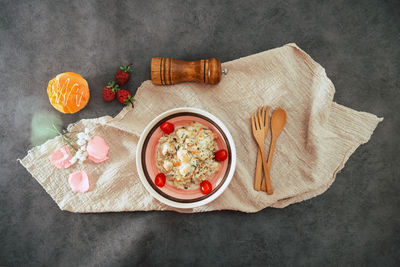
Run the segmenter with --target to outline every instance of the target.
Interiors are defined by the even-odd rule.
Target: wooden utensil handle
[[[262,189],[261,187],[262,179],[262,158],[261,154],[260,149],[257,149],[257,157],[256,166],[254,182],[254,189],[258,191]],[[266,189],[262,190],[265,191],[265,190]]]
[[[273,189],[272,184],[270,179],[270,175],[266,159],[265,154],[264,147],[262,147],[260,146],[262,160],[263,164],[264,176],[264,180],[266,184],[266,191],[268,195],[272,195],[273,193]]]
[[[272,160],[276,144],[277,139],[273,137],[271,139],[270,149],[269,152],[267,166],[270,174],[271,168]],[[266,180],[263,180],[261,188],[261,190],[264,190],[264,192],[267,188]]]
[[[217,84],[221,78],[221,63],[217,58],[204,59],[197,61],[186,61],[172,58],[154,57],[151,63],[151,79],[153,84],[160,85],[170,85],[182,82],[197,82],[211,84]]]

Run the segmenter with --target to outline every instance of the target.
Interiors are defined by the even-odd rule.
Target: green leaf
[[[107,86],[109,88],[113,88],[115,83],[114,81],[110,82],[109,82]]]
[[[128,64],[130,65],[124,65],[119,68],[125,72],[132,72],[132,70],[130,66],[131,65],[133,64]]]

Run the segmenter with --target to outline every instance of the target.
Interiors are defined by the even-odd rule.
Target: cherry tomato
[[[168,122],[164,122],[160,127],[163,132],[167,134],[169,134],[173,132],[174,130],[174,125],[172,123]]]
[[[154,183],[159,187],[163,187],[165,184],[166,180],[166,176],[162,173],[158,173],[155,178]]]
[[[227,159],[228,155],[228,154],[227,150],[223,149],[216,151],[214,156],[215,158],[215,160],[219,161],[223,161]]]
[[[203,194],[207,194],[211,192],[212,190],[212,185],[209,181],[205,180],[201,182],[200,187],[201,191]]]

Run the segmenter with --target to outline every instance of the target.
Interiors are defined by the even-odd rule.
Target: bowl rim
[[[198,108],[188,107],[172,108],[164,112],[155,117],[152,121],[148,123],[142,132],[139,139],[136,151],[136,165],[140,180],[148,192],[155,198],[166,205],[177,208],[187,209],[201,206],[211,202],[221,195],[229,185],[233,177],[236,167],[236,149],[234,141],[227,127],[217,117],[206,111]],[[198,114],[207,117],[219,126],[228,140],[231,146],[231,164],[228,170],[228,174],[224,182],[216,192],[208,197],[199,201],[187,203],[176,202],[166,198],[153,189],[147,180],[144,173],[142,165],[142,151],[145,140],[150,131],[159,121],[168,116],[176,113],[180,113],[182,112],[189,112]]]

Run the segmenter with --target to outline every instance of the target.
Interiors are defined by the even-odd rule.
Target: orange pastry
[[[49,82],[47,89],[48,96],[50,101],[54,108],[63,113],[73,113],[77,112],[85,107],[89,101],[90,95],[88,84],[86,80],[80,75],[72,72],[68,72],[64,73],[61,73],[51,80]]]

